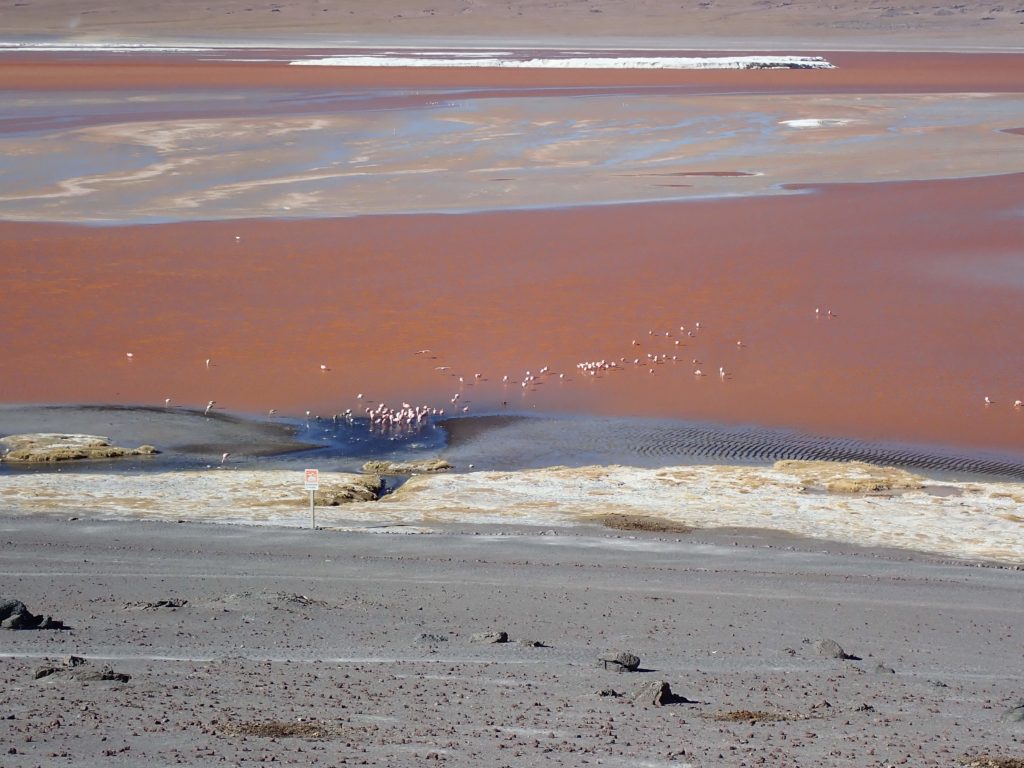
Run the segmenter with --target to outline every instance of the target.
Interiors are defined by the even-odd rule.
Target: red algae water
[[[825,187],[794,196],[491,214],[387,216],[305,221],[245,221],[98,228],[10,223],[0,225],[5,303],[3,401],[90,401],[202,406],[211,399],[231,410],[333,413],[372,402],[424,402],[453,410],[555,410],[785,426],[813,432],[1019,450],[1024,439],[1024,413],[1011,403],[1024,395],[1024,359],[1016,351],[1016,334],[1024,319],[1024,275],[1018,256],[1022,176],[954,181]],[[590,376],[576,369],[577,362],[615,360],[616,368]]]
[[[573,206],[586,187],[564,187],[563,204],[534,210],[354,215],[348,218],[265,218],[106,226],[0,222],[0,270],[5,330],[0,340],[0,402],[103,402],[224,408],[232,411],[330,414],[377,404],[425,403],[455,413],[554,411],[786,427],[826,435],[935,443],[1021,454],[1024,442],[1024,359],[1017,350],[1024,300],[1024,175],[1013,172],[1021,122],[1002,124],[996,111],[970,154],[934,152],[928,172],[961,176],[928,180],[781,185],[786,167],[811,167],[827,143],[842,147],[873,138],[872,128],[841,135],[827,120],[819,133],[784,134],[794,159],[775,168],[781,186],[739,198]],[[673,86],[695,93],[715,89],[769,93],[930,93],[945,89],[1010,94],[1024,90],[1023,57],[847,54],[835,57],[841,69],[826,72],[630,73],[533,73],[343,72],[230,63],[52,66],[31,57],[20,58],[18,87],[41,93],[50,89],[203,87],[331,89],[375,85],[494,87],[604,87]],[[652,185],[749,184],[762,177],[721,159],[697,165],[684,156],[673,166],[657,165],[647,176]],[[903,125],[911,147],[926,147],[933,126]],[[886,161],[905,162],[898,144],[873,157],[885,178]],[[5,128],[15,140],[33,141],[25,122]],[[128,201],[147,181],[133,176],[120,194]],[[853,170],[860,161],[840,150],[834,167]],[[794,125],[817,121],[824,113],[792,114]],[[577,365],[604,362],[593,375]],[[891,177],[912,175],[912,162]],[[941,102],[915,101],[925,111]]]

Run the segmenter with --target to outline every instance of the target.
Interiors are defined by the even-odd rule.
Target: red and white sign
[[[304,476],[304,489],[310,491],[318,490],[319,486],[319,469],[305,469]]]

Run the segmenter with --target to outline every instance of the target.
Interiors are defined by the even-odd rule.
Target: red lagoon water
[[[822,434],[933,442],[1020,452],[1024,446],[1024,411],[1011,404],[1024,396],[1024,358],[1018,348],[1024,320],[1024,177],[1005,176],[953,181],[829,186],[797,195],[713,201],[484,214],[386,216],[306,221],[246,221],[97,228],[0,222],[0,280],[4,310],[0,400],[8,402],[115,402],[203,406],[209,399],[230,410],[333,413],[371,401],[425,403],[459,409],[564,411],[783,426]],[[617,362],[617,370],[589,377],[576,371],[578,361]]]

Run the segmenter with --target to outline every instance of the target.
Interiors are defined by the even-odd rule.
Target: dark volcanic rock
[[[10,599],[1,599],[0,604],[0,628],[16,630],[25,629],[64,629],[63,623],[48,616],[37,616],[31,613],[21,601]]]
[[[630,652],[624,651],[614,651],[609,653],[603,654],[599,657],[599,662],[603,665],[605,669],[612,668],[622,671],[634,672],[638,670],[640,665],[640,660],[638,656]]]
[[[11,599],[0,599],[0,622],[16,614],[28,613],[28,609],[22,601]]]

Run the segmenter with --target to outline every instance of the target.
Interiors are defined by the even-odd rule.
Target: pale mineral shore
[[[476,472],[464,463],[475,442],[463,439],[452,471],[417,475],[384,499],[318,509],[319,530],[310,529],[301,469],[316,453],[257,457],[261,438],[277,451],[306,449],[282,425],[158,409],[0,408],[0,433],[55,432],[58,421],[80,433],[106,431],[114,444],[153,443],[163,453],[114,459],[88,468],[69,462],[33,470],[0,463],[0,601],[16,599],[67,629],[0,631],[6,682],[0,697],[0,747],[4,765],[241,765],[266,761],[312,765],[439,765],[775,766],[1004,765],[1021,754],[1019,631],[1024,615],[1018,564],[1020,484],[923,480],[903,470],[809,462],[766,467],[585,467]],[[622,650],[640,657],[635,673],[599,661]],[[674,696],[660,706],[633,694],[668,683]],[[356,476],[330,470],[320,476],[325,491]]]
[[[526,466],[512,470],[482,471],[473,464],[474,449],[494,467],[501,464],[485,454],[503,441],[484,418],[466,429],[471,438],[434,451],[427,440],[410,440],[405,457],[424,463],[424,473],[405,465],[389,472],[386,461],[366,463],[351,451],[343,458],[320,451],[311,431],[295,437],[285,425],[178,409],[86,408],[23,408],[0,409],[0,468],[0,500],[7,515],[160,520],[301,527],[310,525],[309,499],[301,484],[304,465],[320,468],[318,526],[341,530],[393,526],[395,530],[428,532],[445,524],[559,526],[601,523],[611,516],[637,521],[637,527],[675,529],[751,528],[866,546],[898,548],[969,560],[1024,564],[1024,483],[993,479],[933,479],[913,471],[858,462],[791,461],[735,466],[712,463],[678,465],[680,456],[668,456],[661,465]],[[94,434],[85,428],[107,426],[106,436],[50,435],[57,422]],[[98,444],[99,458],[126,456],[103,463],[50,460],[85,457],[80,445]],[[42,464],[26,463],[27,445],[37,445]],[[30,423],[44,426],[36,438],[20,436]],[[473,432],[496,434],[490,443],[473,442]],[[277,453],[286,458],[256,460]]]

